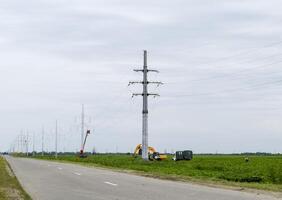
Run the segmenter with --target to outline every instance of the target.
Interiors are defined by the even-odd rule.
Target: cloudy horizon
[[[86,150],[91,151],[94,147],[100,152],[131,152],[137,144],[141,143],[142,101],[140,97],[131,98],[132,92],[142,92],[139,85],[127,86],[128,82],[142,80],[142,74],[132,71],[143,66],[143,49],[148,51],[148,68],[160,70],[158,74],[149,74],[149,80],[165,82],[161,87],[149,86],[150,91],[162,95],[157,98],[149,98],[149,145],[155,147],[159,152],[191,149],[196,153],[282,152],[282,122],[281,96],[282,74],[280,68],[282,61],[281,53],[282,47],[282,16],[281,12],[282,2],[276,1],[249,0],[245,1],[201,0],[153,1],[77,0],[3,0],[0,4],[0,39],[1,65],[0,70],[1,90],[0,121],[0,151],[6,151],[14,144],[21,133],[29,133],[30,138],[35,135],[35,149],[40,152],[42,127],[45,129],[45,150],[54,151],[54,136],[55,120],[59,122],[59,151],[77,151],[80,143],[80,123],[81,105],[85,104],[87,127],[94,131],[89,138]]]

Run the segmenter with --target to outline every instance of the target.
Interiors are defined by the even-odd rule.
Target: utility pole
[[[17,153],[21,152],[20,151],[20,135],[18,135],[17,138]]]
[[[56,119],[55,135],[55,157],[57,160],[58,155],[57,151],[58,141],[57,142],[58,138],[58,124]]]
[[[28,156],[28,153],[29,149],[28,151],[29,143],[29,134],[27,130],[25,141],[24,139],[26,147],[26,156]]]
[[[21,130],[20,137],[20,152],[23,153],[23,130]]]
[[[44,127],[42,127],[42,147],[41,152],[42,150],[41,154],[42,152],[42,156],[44,156]]]
[[[24,143],[24,133],[22,130],[21,139],[21,151],[24,155],[25,148]]]
[[[84,104],[82,104],[82,108],[81,119],[81,151],[83,149],[84,137],[84,122],[85,124],[84,120],[85,116],[84,111]]]
[[[149,93],[148,92],[148,84],[157,84],[158,86],[164,83],[160,82],[150,81],[148,81],[148,75],[147,77],[148,72],[158,72],[156,73],[160,72],[156,70],[149,70],[147,66],[147,52],[148,51],[144,50],[144,60],[143,69],[136,69],[133,71],[138,72],[143,72],[143,81],[131,81],[130,80],[129,85],[139,83],[139,84],[143,84],[143,93],[134,93],[133,92],[132,97],[137,96],[143,96],[143,101],[142,120],[142,159],[144,160],[148,160],[148,96],[152,96],[154,97],[159,96],[159,94]]]
[[[33,132],[33,156],[35,156],[35,132]]]

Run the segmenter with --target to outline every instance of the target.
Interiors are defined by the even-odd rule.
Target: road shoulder
[[[282,199],[282,192],[273,191],[256,189],[245,187],[243,187],[239,185],[228,183],[227,185],[225,181],[220,182],[216,182],[207,180],[203,180],[195,179],[191,177],[191,179],[181,179],[181,177],[161,176],[159,176],[155,174],[148,173],[140,171],[121,169],[109,166],[105,166],[97,164],[91,163],[75,162],[63,160],[48,160],[40,159],[38,160],[49,162],[49,161],[57,163],[71,164],[78,165],[83,167],[92,168],[109,171],[128,174],[145,177],[163,180],[165,180],[184,183],[189,183],[189,184],[205,186],[212,188],[224,189],[228,190],[237,191],[256,194],[259,195],[265,195],[274,197],[278,199]]]
[[[14,173],[6,159],[2,156],[0,156],[0,199],[3,200],[17,199],[22,200],[31,200],[30,196],[25,192],[14,174]]]

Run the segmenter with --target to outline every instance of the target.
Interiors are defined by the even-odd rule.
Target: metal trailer
[[[185,150],[183,151],[176,151],[175,156],[174,155],[173,160],[177,161],[180,160],[192,160],[193,156],[193,152],[190,150]]]

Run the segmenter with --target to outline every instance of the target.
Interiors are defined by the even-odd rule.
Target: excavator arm
[[[134,154],[134,156],[141,155],[142,149],[142,144],[138,144],[135,149]],[[149,154],[153,154],[157,152],[156,151],[153,147],[148,147],[148,152]]]

